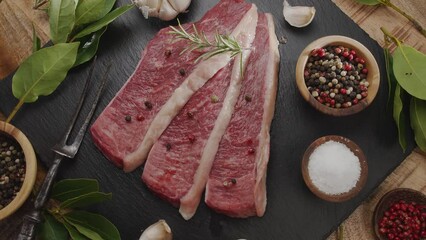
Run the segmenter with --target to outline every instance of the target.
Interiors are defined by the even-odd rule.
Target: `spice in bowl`
[[[328,195],[337,195],[349,192],[349,191],[355,187],[361,176],[361,167],[359,159],[345,144],[331,140],[330,140],[318,146],[312,153],[309,158],[308,169],[309,176],[314,186],[322,192]]]
[[[389,239],[391,240],[396,239],[405,240],[426,239],[426,205],[422,204],[418,204],[415,202],[407,202],[403,200],[392,203],[389,208],[384,212],[383,216],[378,223],[379,225],[379,232],[385,239]]]
[[[312,50],[304,69],[304,78],[307,89],[316,100],[322,104],[332,108],[348,108],[359,103],[362,100],[368,96],[368,88],[370,84],[367,80],[368,70],[366,60],[358,55],[355,50],[339,45],[330,45]]]
[[[19,144],[12,138],[8,136],[4,135],[0,135],[0,210],[7,206],[14,199],[21,188],[25,178],[26,164],[23,151]]]

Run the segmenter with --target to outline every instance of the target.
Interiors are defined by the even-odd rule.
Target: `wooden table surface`
[[[0,0],[0,79],[6,78],[31,52],[32,44],[32,32],[34,27],[43,44],[49,40],[49,28],[47,15],[42,11],[32,9],[33,0]],[[349,218],[345,220],[343,224],[344,239],[373,239],[371,221],[374,208],[381,196],[390,190],[399,187],[407,187],[419,190],[426,194],[426,154],[416,149],[402,163],[376,190],[363,204],[359,206]],[[414,29],[410,22],[391,9],[381,6],[363,6],[352,0],[331,0],[350,17],[374,39],[383,46],[383,35],[379,28],[383,26],[400,39],[426,54],[426,39]],[[18,230],[24,214],[31,204],[30,200],[17,213],[7,219],[0,222],[0,239],[12,239]],[[422,26],[426,29],[426,18],[424,14],[426,10],[425,0],[392,0],[393,3],[417,19]],[[332,240],[337,238],[335,232],[327,239]],[[43,172],[39,172],[39,183],[43,178]]]

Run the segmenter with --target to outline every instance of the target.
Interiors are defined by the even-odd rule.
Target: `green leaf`
[[[105,4],[105,0],[82,0],[81,2],[80,0],[75,11],[75,25],[81,25],[93,22],[98,20],[104,16],[105,14],[103,16],[103,9]]]
[[[90,239],[86,237],[82,234],[76,230],[77,229],[65,221],[64,224],[65,228],[67,229],[69,234],[73,240],[87,240]]]
[[[69,70],[75,62],[79,43],[63,43],[55,45],[51,47],[44,48],[34,53],[22,63],[13,77],[12,82],[12,92],[15,97],[26,102],[33,102],[37,100],[40,95],[46,96],[52,93],[65,78]]]
[[[36,31],[34,25],[32,25],[33,29],[33,53],[37,51],[41,48],[41,42],[36,33]]]
[[[51,195],[51,198],[55,199],[62,202],[88,193],[95,192],[99,192],[99,185],[97,180],[93,179],[65,179],[56,183],[53,187]]]
[[[39,239],[48,240],[67,240],[68,238],[68,234],[66,228],[51,215],[49,214],[44,214],[44,221],[39,225],[38,234]]]
[[[421,150],[426,152],[426,101],[418,99],[413,97],[410,104],[410,118],[411,126],[414,132],[415,140],[417,144]]]
[[[117,0],[105,0],[105,3],[103,7],[103,12],[102,16],[104,16],[109,12],[110,12],[114,5],[116,1]]]
[[[100,29],[106,26],[120,16],[132,8],[134,5],[130,4],[132,5],[126,5],[118,8],[112,11],[96,22],[91,24],[75,35],[74,38],[75,39],[83,37]]]
[[[391,104],[393,101],[393,95],[395,92],[395,88],[397,84],[394,73],[393,72],[393,59],[391,54],[388,48],[384,48],[384,54],[385,58],[386,70],[388,86],[388,106],[391,106]]]
[[[68,223],[72,225],[82,234],[91,239],[116,240],[120,240],[121,238],[119,233],[117,229],[109,220],[104,217],[100,215],[84,211],[73,211],[63,216]]]
[[[72,30],[74,26],[75,14],[75,4],[74,0],[51,0],[48,13],[50,26],[51,39],[54,44],[63,43],[67,41],[68,37]]]
[[[79,0],[74,0],[75,4],[75,8],[78,6]]]
[[[374,5],[381,4],[382,2],[378,0],[356,0],[358,3],[366,5]]]
[[[393,68],[396,79],[403,89],[407,91],[411,95],[417,98],[421,99],[426,100],[426,55],[409,46],[399,45],[399,47],[395,50],[393,58]]]
[[[61,209],[70,208],[77,208],[84,207],[107,200],[111,200],[112,196],[112,194],[110,193],[96,192],[92,192],[73,198],[69,199],[61,203],[60,206]]]
[[[394,98],[393,117],[396,123],[398,130],[399,141],[400,145],[404,152],[405,152],[407,146],[406,131],[406,125],[407,123],[405,115],[403,111],[403,106],[404,106],[403,102],[405,91],[401,88],[399,84],[396,84]]]
[[[88,61],[93,58],[97,51],[100,39],[103,34],[106,30],[107,27],[104,27],[99,30],[88,36],[75,40],[80,42],[80,46],[77,54],[77,58],[75,64],[74,62],[74,67],[84,63]]]

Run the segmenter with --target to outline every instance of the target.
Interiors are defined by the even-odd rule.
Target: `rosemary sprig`
[[[204,32],[199,32],[193,23],[193,33],[188,33],[182,26],[178,18],[178,27],[169,26],[173,30],[168,33],[173,34],[179,38],[188,40],[191,43],[179,54],[182,54],[188,51],[201,50],[208,50],[197,58],[195,62],[197,62],[200,60],[205,60],[222,53],[229,52],[232,58],[239,54],[242,54],[243,48],[239,44],[234,38],[227,35],[216,33],[213,41],[209,41],[206,36]],[[242,56],[241,59],[242,62]]]

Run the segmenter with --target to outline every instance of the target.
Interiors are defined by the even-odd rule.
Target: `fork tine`
[[[85,85],[82,92],[76,109],[72,119],[65,134],[59,143],[59,145],[65,146],[67,143],[67,141],[71,132],[75,125],[76,121],[77,120],[83,105],[84,101],[86,97],[89,84],[93,74],[94,69],[96,64],[97,57],[96,55],[90,68],[89,73],[85,81]]]
[[[112,65],[111,62],[107,67],[107,69],[104,74],[101,80],[101,84],[98,90],[97,91],[96,95],[89,113],[88,114],[76,137],[74,141],[70,146],[70,147],[72,151],[68,154],[70,154],[70,158],[74,157],[78,150],[81,144],[88,126],[92,118],[98,104],[101,95],[106,84],[108,78],[107,77]]]

